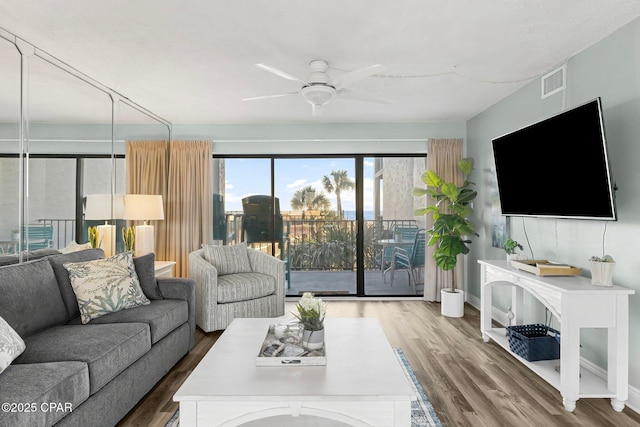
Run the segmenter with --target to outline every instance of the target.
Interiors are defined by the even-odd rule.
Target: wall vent
[[[566,65],[564,65],[548,73],[541,78],[541,98],[543,99],[554,94],[559,92],[565,89],[566,77]]]

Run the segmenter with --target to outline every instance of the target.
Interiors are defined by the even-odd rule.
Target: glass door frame
[[[357,226],[356,247],[356,294],[349,296],[362,297],[372,297],[366,294],[364,263],[365,265],[364,252],[365,223],[364,214],[364,159],[372,157],[377,158],[386,157],[413,158],[425,155],[418,153],[393,153],[323,154],[258,154],[254,155],[240,154],[213,154],[212,156],[213,160],[222,159],[269,159],[271,167],[270,181],[272,204],[275,208],[275,161],[282,159],[329,159],[334,158],[353,159],[355,164],[356,222]],[[411,294],[404,295],[400,294],[394,294],[389,297],[405,297],[422,298],[422,296]],[[272,241],[271,250],[271,255],[275,256],[275,241]],[[272,215],[272,226],[275,230],[276,222],[275,215]],[[331,295],[324,294],[323,296],[331,297]],[[343,295],[334,295],[338,297]]]

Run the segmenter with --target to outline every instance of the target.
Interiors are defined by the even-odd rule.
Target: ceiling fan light
[[[326,85],[309,85],[302,88],[301,92],[303,96],[307,101],[313,105],[318,106],[322,106],[329,102],[336,94],[336,90],[332,86]]]

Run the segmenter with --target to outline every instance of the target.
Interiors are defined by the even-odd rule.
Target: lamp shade
[[[118,194],[93,194],[86,197],[85,220],[97,220],[120,219],[124,219],[124,195]]]
[[[131,220],[164,220],[164,213],[161,195],[131,194],[127,194],[124,199],[124,219]]]

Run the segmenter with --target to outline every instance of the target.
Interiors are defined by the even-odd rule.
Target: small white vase
[[[441,315],[448,317],[464,317],[464,291],[459,289],[454,292],[452,292],[450,288],[445,288],[441,290]]]
[[[511,265],[511,262],[515,260],[515,261],[527,259],[526,258],[523,254],[518,253],[514,253],[512,254],[506,254],[506,258],[507,260]]]
[[[316,350],[321,349],[324,345],[324,336],[325,332],[324,328],[319,330],[313,331],[304,329],[303,334],[303,346],[309,350]]]
[[[612,279],[613,272],[615,267],[616,262],[608,262],[590,261],[591,273],[591,281],[592,285],[599,286],[606,286],[608,287],[613,286]]]

